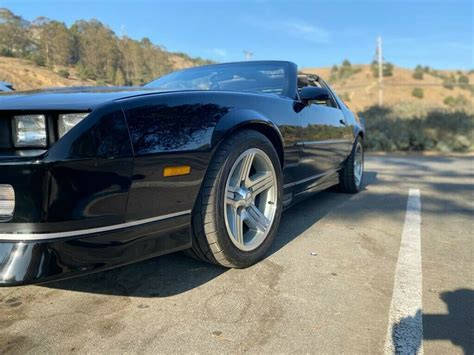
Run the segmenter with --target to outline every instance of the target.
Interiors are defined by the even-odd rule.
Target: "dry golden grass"
[[[171,53],[169,56],[169,59],[175,70],[178,70],[195,66],[195,63],[182,57]]]
[[[83,81],[78,78],[75,70],[71,68],[66,68],[70,74],[70,78],[63,78],[56,72],[65,68],[53,68],[39,67],[27,60],[16,58],[0,57],[0,81],[12,82],[17,90],[29,90],[48,87],[95,85],[95,81]]]
[[[56,67],[52,68],[44,67],[39,67],[30,61],[23,59],[0,56],[0,81],[13,83],[15,88],[20,91],[37,89],[51,87],[78,86],[93,86],[97,83],[92,80],[80,80],[75,69],[70,67]],[[175,70],[177,70],[196,65],[191,61],[177,55],[170,54],[169,58]],[[68,78],[61,77],[58,73],[61,69],[67,70],[70,75]]]
[[[413,79],[413,70],[399,67],[395,67],[393,71],[393,76],[385,77],[383,81],[384,85],[384,105],[391,106],[399,105],[414,106],[424,110],[435,108],[447,108],[443,101],[448,96],[456,97],[462,95],[472,103],[473,96],[468,90],[457,87],[450,89],[443,87],[443,79],[425,73],[422,80]],[[371,69],[369,65],[356,65],[361,71],[344,80],[333,83],[332,86],[338,94],[344,97],[350,97],[347,101],[348,106],[358,111],[378,103],[378,95],[379,91],[377,78],[373,77]],[[330,78],[331,68],[303,68],[302,72],[317,74],[326,79]],[[412,96],[412,90],[416,87],[422,88],[425,96],[421,99]],[[456,71],[441,71],[440,73],[449,76]],[[470,84],[474,83],[474,74],[469,74]]]

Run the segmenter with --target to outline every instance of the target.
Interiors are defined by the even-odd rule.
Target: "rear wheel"
[[[202,260],[229,267],[247,267],[262,259],[270,247],[276,233],[281,215],[282,175],[280,161],[273,145],[264,135],[252,130],[242,130],[221,144],[210,165],[204,181],[203,186],[193,213],[193,248],[188,252]]]
[[[344,164],[343,169],[339,172],[340,182],[339,187],[342,192],[351,193],[355,193],[360,191],[362,185],[364,170],[364,155],[363,140],[359,136],[354,145],[351,153]]]

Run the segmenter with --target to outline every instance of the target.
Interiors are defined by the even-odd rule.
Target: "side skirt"
[[[283,204],[284,210],[290,207],[296,203],[316,193],[327,189],[335,185],[339,184],[339,171],[334,171],[329,173],[318,178],[304,190],[295,192],[291,191],[296,189],[297,185],[290,187],[284,190]]]

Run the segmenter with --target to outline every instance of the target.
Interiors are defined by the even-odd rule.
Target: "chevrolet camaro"
[[[232,268],[244,268],[262,260],[274,240],[283,210],[311,194],[336,185],[341,192],[354,193],[360,191],[363,175],[365,125],[318,75],[300,73],[294,63],[281,61],[255,61],[204,66],[173,72],[142,87],[114,88],[72,88],[0,94],[0,286],[10,286],[45,282],[103,270],[181,250],[201,260]]]

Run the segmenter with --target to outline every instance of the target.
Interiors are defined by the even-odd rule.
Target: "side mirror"
[[[314,101],[326,101],[330,99],[330,95],[329,91],[325,88],[316,87],[312,87],[308,86],[308,87],[301,88],[300,97],[303,102]]]

